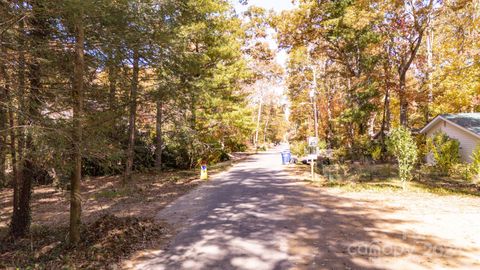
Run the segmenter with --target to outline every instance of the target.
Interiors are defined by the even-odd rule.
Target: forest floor
[[[82,234],[82,241],[78,247],[72,250],[66,243],[68,232],[69,208],[68,191],[49,186],[38,186],[34,188],[32,199],[32,218],[31,233],[28,238],[15,241],[7,238],[8,226],[12,211],[12,189],[0,189],[0,260],[0,269],[12,267],[47,269],[56,269],[67,266],[83,269],[115,268],[116,263],[137,250],[161,245],[164,240],[172,236],[174,230],[165,222],[154,219],[155,215],[168,204],[204,182],[198,179],[199,172],[195,169],[186,171],[174,171],[159,173],[143,173],[134,175],[134,184],[127,188],[123,187],[120,176],[93,177],[87,178],[82,182],[82,220],[84,227]],[[236,154],[231,161],[220,163],[209,168],[209,174],[213,175],[224,170],[244,158],[249,154]]]

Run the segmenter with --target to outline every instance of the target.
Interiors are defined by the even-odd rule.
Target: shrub
[[[349,154],[351,159],[357,161],[363,161],[371,156],[372,141],[368,135],[355,136],[351,149],[349,149]]]
[[[306,151],[308,146],[306,141],[295,141],[290,144],[290,150],[292,154],[297,156],[300,157],[306,155],[307,153]]]
[[[262,146],[257,146],[257,151],[262,151],[263,152],[267,150],[267,147],[264,145],[260,145]]]
[[[380,160],[382,156],[382,147],[379,145],[374,145],[370,150],[370,154],[373,160],[376,161]]]
[[[387,141],[387,146],[390,153],[395,156],[398,162],[399,170],[399,176],[401,180],[404,184],[404,189],[407,181],[412,179],[412,172],[418,156],[417,150],[418,152],[417,146],[410,132],[407,128],[403,127],[399,127],[392,130]]]
[[[454,165],[453,165],[449,172],[449,177],[451,178],[455,178],[463,180],[470,181],[474,178],[474,175],[472,169],[471,164],[462,163],[458,163]]]
[[[333,158],[335,162],[343,163],[344,162],[349,158],[349,154],[348,150],[345,146],[341,146],[334,150],[333,154]]]
[[[319,139],[318,144],[317,146],[319,150],[327,149],[327,144],[325,140],[320,140]]]
[[[471,165],[471,171],[473,175],[473,177],[476,182],[480,181],[480,145],[477,145],[477,146],[473,152],[472,151],[471,159],[472,161],[470,167]]]
[[[435,167],[443,174],[448,174],[455,164],[458,164],[460,161],[459,151],[460,143],[456,140],[451,138],[444,133],[438,132],[431,138],[429,138],[427,142],[428,148],[432,154],[435,163]]]
[[[428,148],[427,139],[426,135],[424,134],[420,134],[417,136],[415,136],[415,140],[418,148],[418,157],[419,161],[425,161],[430,152]]]

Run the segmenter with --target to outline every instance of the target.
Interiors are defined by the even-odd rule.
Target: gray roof
[[[480,113],[449,113],[447,114],[441,114],[436,117],[421,130],[420,129],[420,133],[424,133],[428,131],[432,127],[441,120],[449,122],[470,133],[480,139]]]
[[[440,115],[441,117],[462,127],[480,136],[480,113],[460,113],[458,114],[444,114]]]

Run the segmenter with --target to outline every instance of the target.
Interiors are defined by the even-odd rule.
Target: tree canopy
[[[367,149],[370,141],[379,139],[384,146],[384,136],[392,126],[402,125],[414,129],[419,129],[435,116],[442,113],[471,112],[480,110],[478,99],[480,95],[478,49],[479,1],[354,1],[350,0],[332,1],[299,1],[297,9],[282,12],[272,19],[272,25],[277,29],[277,38],[280,46],[289,52],[287,79],[288,95],[292,104],[290,118],[295,140],[304,140],[306,136],[312,136],[312,114],[303,104],[309,101],[308,94],[311,90],[313,77],[319,82],[315,87],[320,134],[333,147],[345,146],[352,155]]]
[[[135,183],[134,172],[142,170],[183,169],[193,168],[202,162],[216,162],[228,159],[228,153],[244,150],[253,143],[254,135],[263,137],[262,144],[282,139],[276,127],[284,126],[283,107],[271,100],[257,116],[258,103],[251,100],[255,83],[260,80],[271,80],[283,71],[273,64],[274,52],[259,41],[261,35],[259,29],[267,26],[267,12],[253,8],[240,18],[229,1],[219,0],[196,1],[188,0],[52,1],[48,0],[0,1],[0,41],[0,185],[11,183],[14,188],[14,208],[11,226],[12,236],[22,237],[29,231],[31,186],[52,177],[56,184],[70,188],[71,212],[70,240],[73,244],[79,241],[81,202],[80,184],[84,176],[123,174],[125,186]],[[250,17],[251,21],[243,20],[243,16]]]

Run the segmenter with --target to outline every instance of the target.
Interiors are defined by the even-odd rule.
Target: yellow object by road
[[[202,180],[207,180],[208,178],[207,166],[206,165],[202,165],[201,167],[201,171],[200,178]]]

